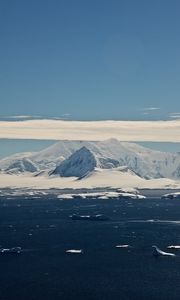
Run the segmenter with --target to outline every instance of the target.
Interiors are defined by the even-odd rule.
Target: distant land
[[[176,190],[180,189],[180,153],[162,152],[143,147],[135,143],[121,142],[116,139],[109,139],[104,141],[60,141],[38,152],[27,152],[15,154],[0,160],[0,188],[37,189],[43,189],[47,190],[52,188],[61,190],[65,189],[69,189],[81,191],[82,189],[93,190],[100,188],[105,190],[110,189],[143,189]]]

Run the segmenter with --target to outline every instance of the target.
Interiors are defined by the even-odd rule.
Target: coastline
[[[52,188],[48,189],[18,188],[14,187],[10,188],[0,188],[0,197],[8,197],[12,198],[13,197],[24,196],[26,200],[28,198],[33,198],[52,197],[56,197],[60,199],[67,199],[65,200],[76,198],[78,197],[82,199],[93,199],[97,198],[103,200],[123,198],[128,197],[128,193],[124,192],[125,196],[117,195],[123,193],[123,189],[121,193],[120,189],[112,188],[103,188],[99,187],[90,189],[88,188],[79,189],[65,188]],[[137,192],[131,195],[144,196],[144,198],[161,198],[165,194],[180,192],[180,188],[174,189],[167,188],[162,189],[154,188],[156,189],[140,188],[135,191]]]

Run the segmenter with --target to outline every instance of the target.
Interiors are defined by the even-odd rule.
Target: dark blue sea
[[[125,200],[121,199],[113,200],[59,200],[53,196],[45,196],[38,199],[15,197],[11,199],[0,197],[0,245],[5,248],[20,246],[23,250],[21,254],[0,254],[0,300],[115,300],[141,299],[150,300],[180,300],[180,250],[171,250],[177,257],[163,257],[155,258],[152,254],[152,245],[156,245],[166,252],[168,245],[180,245],[180,201],[176,200],[149,199],[143,200]],[[109,217],[109,221],[73,221],[69,216],[73,214],[103,214]],[[66,249],[83,249],[84,254],[66,254]],[[120,244],[129,244],[131,248],[123,249],[114,247]]]

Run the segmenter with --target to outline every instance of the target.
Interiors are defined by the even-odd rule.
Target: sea
[[[130,299],[161,300],[180,300],[180,250],[166,249],[170,245],[180,245],[180,200],[162,200],[158,198],[148,198],[144,200],[116,199],[101,200],[95,199],[72,199],[61,200],[52,195],[37,198],[18,196],[9,197],[5,196],[0,197],[0,248],[22,247],[22,252],[18,254],[0,253],[0,300],[126,300]],[[106,221],[71,220],[72,214],[87,215],[103,214],[110,219]],[[152,245],[156,245],[164,251],[175,253],[175,257],[166,256],[154,257],[152,253]],[[78,250],[82,249],[82,253],[67,253],[66,250]],[[116,245],[130,245],[125,248],[117,248]]]

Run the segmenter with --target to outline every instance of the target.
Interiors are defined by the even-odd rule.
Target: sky
[[[15,0],[2,0],[0,6],[0,35],[1,39],[0,58],[0,120],[14,120],[15,115],[19,119],[33,118],[50,119],[58,118],[68,120],[155,120],[175,120],[180,118],[180,37],[179,33],[180,23],[179,13],[180,9],[180,0],[174,0],[81,0]]]
[[[180,94],[180,37],[179,33],[180,23],[179,13],[180,9],[180,2],[175,0],[90,0],[30,0],[2,0],[0,13],[1,59],[0,75],[1,79],[1,110],[0,115],[40,115],[48,117],[59,117],[67,114],[73,119],[153,119],[166,118],[170,115],[180,112],[179,98]]]

